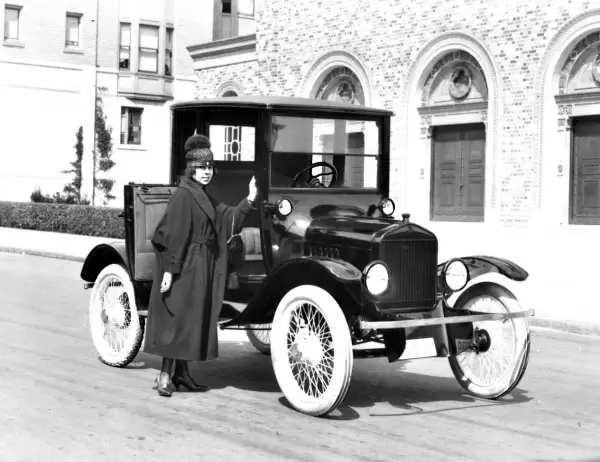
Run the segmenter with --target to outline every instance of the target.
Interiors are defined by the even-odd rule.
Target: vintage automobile
[[[238,231],[244,243],[242,266],[229,275],[220,322],[221,329],[244,329],[258,350],[270,355],[277,382],[292,408],[312,416],[326,415],[339,407],[349,390],[355,357],[387,357],[389,362],[424,357],[447,358],[458,383],[472,395],[495,400],[509,393],[522,380],[530,354],[529,311],[523,310],[512,292],[498,283],[479,279],[486,273],[496,273],[515,281],[526,281],[528,272],[504,258],[473,255],[438,262],[438,241],[434,233],[410,220],[408,212],[395,219],[395,204],[389,196],[390,111],[328,101],[272,96],[250,96],[196,100],[172,105],[170,184],[126,184],[124,202],[125,240],[95,247],[86,258],[81,273],[85,288],[92,288],[89,309],[91,336],[103,363],[122,368],[133,360],[141,348],[154,269],[154,256],[150,238],[178,184],[178,174],[185,166],[183,143],[195,131],[211,137],[218,173],[209,188],[223,202],[234,205],[246,195],[250,178],[255,174],[259,191],[256,208]]]

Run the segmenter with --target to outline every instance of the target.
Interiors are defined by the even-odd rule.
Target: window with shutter
[[[600,117],[585,117],[573,119],[573,126],[571,174],[570,220],[571,224],[600,225]]]
[[[485,169],[485,126],[481,124],[435,127],[433,137],[431,219],[435,221],[483,221],[484,215]]]

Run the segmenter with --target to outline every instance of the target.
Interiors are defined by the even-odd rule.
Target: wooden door
[[[571,173],[571,224],[600,224],[600,118],[583,118],[574,120]]]
[[[484,215],[485,181],[485,128],[483,124],[466,125],[435,127],[433,141],[433,151],[431,219],[438,221],[483,221]]]

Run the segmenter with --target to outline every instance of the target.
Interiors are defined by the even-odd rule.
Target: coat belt
[[[194,242],[199,244],[203,244],[212,245],[217,244],[217,240],[216,237],[208,236],[204,236],[202,237],[198,237],[194,239]]]

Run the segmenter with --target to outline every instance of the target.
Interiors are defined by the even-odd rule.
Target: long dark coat
[[[252,208],[246,197],[235,207],[217,204],[201,185],[192,179],[182,178],[179,187],[169,202],[165,214],[157,226],[152,240],[156,257],[156,266],[149,304],[144,351],[150,354],[183,360],[202,361],[218,358],[218,319],[222,306],[227,274],[227,241],[231,235],[233,217],[238,230]],[[173,274],[171,289],[164,293],[159,292],[165,270]]]

